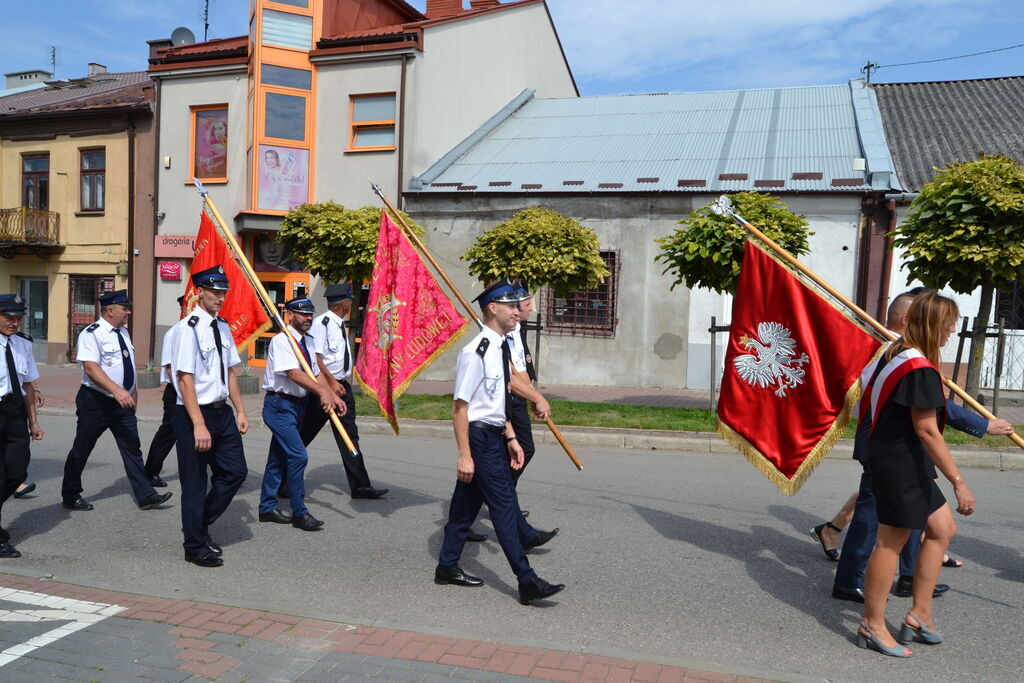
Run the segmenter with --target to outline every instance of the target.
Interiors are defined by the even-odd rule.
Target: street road
[[[72,513],[60,507],[60,472],[75,429],[73,417],[44,415],[45,440],[34,447],[30,478],[40,485],[33,497],[4,504],[4,523],[24,558],[0,561],[0,571],[143,594],[208,601],[362,624],[600,654],[782,680],[1020,680],[1020,620],[1024,603],[1024,473],[966,469],[965,477],[978,498],[978,513],[961,522],[951,553],[965,560],[964,568],[944,571],[942,579],[954,588],[936,603],[936,617],[948,640],[941,646],[918,645],[911,660],[896,660],[854,647],[859,608],[829,597],[834,567],[807,534],[808,528],[831,516],[858,484],[859,465],[835,459],[824,463],[795,498],[785,497],[738,455],[578,448],[585,469],[578,473],[560,450],[544,446],[520,483],[521,502],[536,527],[562,529],[556,539],[530,556],[540,576],[569,587],[544,607],[522,607],[515,599],[515,581],[486,520],[476,526],[493,540],[467,547],[461,566],[487,581],[482,589],[433,585],[432,574],[454,480],[455,454],[452,440],[364,436],[363,446],[373,484],[392,489],[383,501],[351,501],[332,438],[324,432],[312,447],[307,478],[309,508],[326,526],[316,533],[256,521],[259,486],[270,433],[258,425],[245,440],[251,475],[226,515],[214,526],[214,537],[225,548],[225,567],[211,570],[188,565],[182,558],[176,470],[173,453],[165,471],[175,495],[167,509],[143,512],[135,506],[111,437],[103,437],[84,474],[85,495],[97,509]],[[898,624],[910,599],[891,598],[889,623]],[[157,424],[141,423],[146,446]]]

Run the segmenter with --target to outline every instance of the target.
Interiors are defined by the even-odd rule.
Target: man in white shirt
[[[175,444],[176,438],[173,431],[172,423],[177,401],[176,383],[171,376],[171,369],[172,356],[177,343],[178,325],[172,325],[164,335],[161,347],[161,360],[160,381],[165,384],[162,400],[163,413],[161,423],[151,442],[145,462],[145,469],[153,486],[158,488],[168,486],[160,475],[164,461]],[[183,304],[184,296],[177,299],[180,308]]]
[[[241,363],[228,322],[218,316],[230,287],[222,266],[216,266],[191,275],[198,294],[198,303],[192,314],[172,327],[171,379],[176,379],[176,406],[172,423],[176,439],[179,478],[182,492],[182,514],[183,546],[186,561],[202,567],[217,567],[223,564],[223,549],[210,537],[209,528],[226,509],[246,477],[247,471],[241,436],[248,430],[248,421],[234,368]]]
[[[297,297],[284,304],[289,320],[287,327],[272,338],[269,348],[263,382],[265,394],[262,416],[265,424],[273,433],[264,474],[259,509],[259,521],[291,525],[306,531],[317,531],[324,523],[312,516],[304,502],[304,473],[309,458],[299,431],[306,395],[310,392],[318,396],[324,412],[334,410],[340,415],[345,415],[346,405],[324,382],[311,378],[302,367],[289,338],[295,342],[306,363],[315,376],[319,376],[319,362],[314,339],[308,334],[316,308],[307,297]],[[288,484],[291,506],[291,516],[276,507],[277,493],[284,478]]]
[[[146,510],[158,508],[171,497],[172,493],[157,494],[145,472],[135,412],[137,397],[134,350],[125,325],[130,317],[132,304],[125,289],[105,293],[99,299],[102,317],[79,333],[76,349],[77,361],[83,368],[81,387],[76,397],[77,426],[75,439],[66,460],[62,488],[63,507],[77,511],[92,510],[94,506],[82,497],[82,475],[87,461],[99,437],[109,428],[115,440],[136,501],[140,508]]]

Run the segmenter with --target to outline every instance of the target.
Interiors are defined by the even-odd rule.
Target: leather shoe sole
[[[223,565],[223,560],[211,552],[195,554],[186,553],[185,556],[186,561],[201,567],[211,568],[214,567],[219,567]]]
[[[259,522],[268,522],[280,524],[290,524],[292,520],[291,516],[276,508],[274,510],[268,513],[259,512]]]
[[[170,492],[166,492],[164,493],[155,493],[149,496],[139,503],[139,508],[143,510],[149,510],[157,508],[170,499],[174,495]]]
[[[434,580],[436,584],[441,585],[447,584],[465,587],[475,587],[482,586],[484,583],[482,579],[464,573],[460,568],[456,567],[457,568],[446,570],[436,567]]]
[[[838,586],[834,586],[832,592],[832,598],[839,600],[843,600],[858,603],[863,603],[865,602],[863,590],[858,588],[854,589]]]
[[[94,506],[83,498],[80,497],[71,501],[62,501],[62,506],[65,508],[70,510],[83,511],[93,510]]]
[[[550,531],[539,531],[536,537],[523,545],[525,551],[545,545],[558,534],[559,530],[560,529],[556,528]]]
[[[379,499],[389,492],[389,489],[377,489],[370,487],[368,488],[359,488],[353,491],[351,497],[354,499]]]

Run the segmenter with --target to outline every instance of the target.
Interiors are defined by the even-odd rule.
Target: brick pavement
[[[382,680],[434,681],[447,680],[515,680],[680,682],[715,681],[753,682],[763,680],[584,653],[549,650],[349,624],[209,603],[147,596],[91,588],[0,573],[0,679],[12,682],[52,678],[82,681],[122,681],[128,678],[153,681],[216,680],[220,682]],[[74,609],[84,611],[88,622],[77,629],[66,626],[75,619]],[[24,602],[53,609],[19,609]],[[34,649],[24,643],[41,643]]]

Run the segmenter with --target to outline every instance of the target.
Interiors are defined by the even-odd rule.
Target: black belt
[[[304,400],[304,398],[291,395],[283,392],[271,391],[267,391],[267,395],[275,396],[297,403],[302,403]]]
[[[469,427],[475,428],[494,433],[500,435],[504,434],[504,427],[495,426],[495,425],[481,421],[469,421]]]
[[[220,400],[207,404],[201,404],[200,408],[218,409],[223,408],[227,406],[227,400]]]

